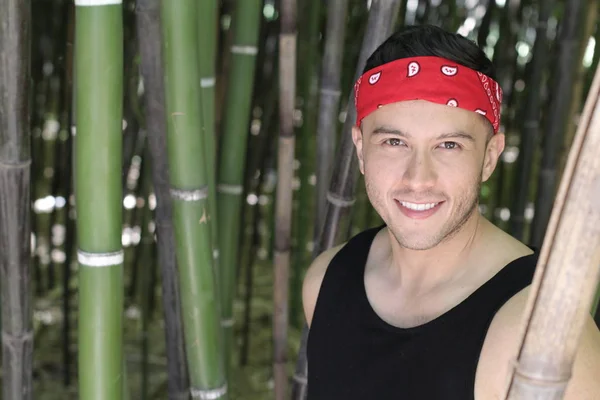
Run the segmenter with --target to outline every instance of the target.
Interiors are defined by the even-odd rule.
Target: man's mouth
[[[435,207],[436,206],[442,202],[422,203],[414,203],[403,201],[399,201],[399,203],[403,206],[412,210],[419,211],[423,211],[428,210]]]
[[[416,203],[405,201],[395,200],[395,201],[402,213],[406,216],[410,218],[417,219],[422,219],[427,218],[435,213],[440,207],[444,202],[444,201]]]

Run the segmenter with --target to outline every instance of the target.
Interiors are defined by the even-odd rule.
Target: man
[[[493,64],[476,45],[462,37],[431,26],[410,27],[389,37],[370,57],[360,80],[354,85],[358,118],[352,133],[369,200],[386,225],[365,231],[345,243],[322,253],[309,268],[304,281],[303,298],[305,313],[310,329],[308,346],[309,400],[332,399],[483,400],[501,399],[509,372],[518,352],[518,332],[538,254],[491,223],[478,213],[479,186],[493,173],[504,147],[504,135],[498,131],[502,93],[495,80]],[[586,324],[565,399],[571,400],[600,399],[600,335],[590,316]]]

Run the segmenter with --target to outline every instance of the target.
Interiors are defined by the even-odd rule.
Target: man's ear
[[[362,131],[356,126],[352,126],[352,137],[354,144],[356,148],[357,155],[359,162],[359,169],[364,176],[364,169],[363,146],[363,138]]]
[[[482,183],[488,180],[494,171],[501,155],[504,150],[505,146],[505,135],[502,133],[495,133],[490,139],[486,147],[482,171]]]

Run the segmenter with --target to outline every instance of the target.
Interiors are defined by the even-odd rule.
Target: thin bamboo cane
[[[290,279],[290,324],[296,328],[301,328],[303,322],[302,301],[301,294],[302,280],[311,256],[309,244],[313,239],[315,208],[315,188],[314,183],[316,142],[314,138],[319,110],[318,95],[319,65],[321,56],[319,43],[320,39],[322,6],[321,2],[305,2],[303,7],[298,7],[298,24],[304,28],[298,33],[297,53],[303,55],[298,60],[297,71],[297,98],[302,101],[301,107],[302,113],[302,124],[296,131],[295,157],[299,164],[296,173],[296,180],[299,184],[295,189],[293,199],[292,244]]]
[[[497,7],[495,0],[487,0],[486,9],[485,13],[482,19],[478,32],[477,39],[477,43],[480,48],[484,48],[487,44],[487,39],[490,31],[491,23]],[[542,20],[540,15],[540,21]],[[535,39],[537,40],[538,35]]]
[[[541,246],[552,209],[553,202],[555,194],[558,156],[558,150],[563,138],[563,132],[567,122],[566,118],[572,101],[574,72],[579,62],[579,41],[583,29],[587,0],[572,0],[565,4],[564,17],[558,41],[558,56],[555,77],[551,90],[554,95],[549,107],[547,125],[545,132],[541,166],[537,190],[534,219],[532,225],[531,245],[537,247]]]
[[[580,62],[575,69],[573,95],[569,110],[567,114],[567,123],[563,143],[561,144],[559,158],[557,182],[561,181],[564,169],[569,152],[570,147],[577,129],[577,119],[580,115],[585,98],[585,91],[589,90],[589,86],[584,86],[586,82],[586,69],[583,62]],[[589,38],[593,35],[597,25],[598,15],[598,0],[588,0],[582,36],[579,46],[578,59],[583,60],[585,54],[589,43]]]
[[[230,51],[231,61],[227,78],[226,106],[222,123],[223,129],[219,152],[219,161],[217,191],[217,215],[220,252],[219,259],[221,277],[220,286],[224,346],[226,354],[230,354],[233,347],[233,303],[236,285],[236,273],[239,255],[239,237],[242,207],[243,183],[248,128],[249,124],[257,48],[262,6],[262,0],[237,1],[232,19],[233,41]],[[226,361],[227,371],[231,362],[229,356]]]
[[[122,320],[123,298],[123,253],[121,241],[122,204],[121,166],[122,140],[122,81],[123,47],[122,6],[121,1],[76,0],[75,54],[77,131],[75,154],[76,163],[75,180],[79,273],[79,391],[81,399],[121,399],[123,394]]]
[[[161,271],[161,278],[167,365],[167,390],[169,400],[187,400],[189,396],[189,382],[184,344],[178,274],[172,218],[172,202],[169,192],[169,171],[166,147],[166,128],[162,52],[161,45],[160,0],[138,0],[136,7],[138,34],[141,62],[141,72],[144,80],[145,100],[145,121],[148,134],[148,144],[152,159],[152,179],[157,202],[155,216],[159,264]]]
[[[516,170],[519,171],[517,179],[517,188],[514,198],[511,215],[512,221],[512,233],[518,240],[524,240],[525,214],[526,205],[530,194],[531,172],[536,145],[539,139],[539,122],[541,106],[540,86],[542,85],[543,73],[546,66],[548,53],[547,44],[547,23],[555,4],[555,0],[546,0],[540,4],[539,15],[536,27],[536,37],[533,48],[530,69],[530,74],[527,79],[528,92],[525,102],[524,118],[522,118],[520,155],[517,160]]]
[[[209,195],[204,142],[201,126],[200,81],[198,58],[197,3],[193,0],[180,0],[176,2],[165,0],[161,2],[163,42],[164,75],[166,84],[167,145],[171,186],[170,193],[173,200],[173,215],[181,291],[183,323],[192,399],[224,399],[228,397],[222,354],[222,331],[219,321],[220,312],[218,291],[213,266],[211,231],[208,222],[210,211],[207,200]]]
[[[27,400],[32,398],[33,339],[32,312],[30,298],[30,172],[31,161],[30,150],[30,71],[31,1],[8,0],[0,3],[0,100],[0,269],[2,330],[2,344],[3,400]]]
[[[316,247],[316,255],[345,240],[349,231],[349,221],[348,217],[351,207],[355,200],[354,194],[358,170],[357,160],[351,134],[351,129],[355,122],[356,112],[353,93],[351,93],[348,100],[348,108],[334,167],[327,197],[326,215],[324,228]],[[355,82],[362,74],[363,69],[369,55],[390,35],[400,1],[396,0],[374,0],[371,6],[367,29],[364,39],[355,75]]]
[[[571,375],[574,360],[580,339],[600,277],[600,214],[594,201],[600,194],[600,159],[597,155],[600,148],[600,69],[598,69],[587,99],[581,121],[572,146],[545,236],[521,326],[521,345],[516,366],[510,373],[508,386],[503,397],[510,400],[525,399],[562,399]]]
[[[294,170],[293,166],[295,141],[293,120],[295,106],[296,84],[297,7],[296,0],[282,0],[280,14],[279,59],[279,123],[280,129],[278,154],[276,200],[275,217],[274,272],[274,308],[273,323],[274,357],[273,363],[275,400],[284,400],[287,396],[287,342],[288,316],[288,294],[290,259],[293,180]]]
[[[356,120],[356,112],[353,92],[349,96],[346,118],[342,132],[342,137],[336,157],[336,163],[333,170],[330,188],[327,194],[327,202],[326,213],[323,230],[316,244],[315,254],[319,254],[344,239],[349,232],[348,216],[351,207],[354,203],[354,191],[358,170],[358,166],[351,134],[351,130]],[[355,73],[355,81],[359,78],[363,71],[367,59],[380,44],[390,35],[395,22],[400,4],[400,0],[373,0],[369,14],[368,23]],[[301,345],[298,356],[292,390],[292,399],[305,399],[307,394],[307,374],[306,343],[308,329],[305,323],[302,333]],[[340,226],[344,217],[346,221],[345,226]]]
[[[346,20],[348,5],[348,0],[329,1],[327,12],[327,23],[325,35],[325,46],[321,69],[318,125],[316,133],[317,137],[317,195],[316,218],[313,243],[316,243],[322,228],[326,209],[326,195],[329,184],[332,164],[335,148],[337,118],[341,93],[340,84],[344,45]],[[317,255],[313,253],[313,257]]]

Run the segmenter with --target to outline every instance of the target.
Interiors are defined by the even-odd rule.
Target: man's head
[[[458,232],[476,212],[481,183],[490,177],[504,148],[504,135],[495,133],[491,121],[499,122],[492,117],[489,101],[486,109],[457,107],[454,98],[446,104],[419,99],[385,103],[379,106],[371,101],[371,108],[352,133],[359,160],[360,170],[365,176],[367,192],[371,202],[402,246],[413,249],[429,249]],[[489,79],[495,80],[493,64],[476,45],[467,39],[432,26],[408,27],[391,36],[367,60],[365,71],[374,71],[397,60],[407,60],[408,74],[401,77],[406,83],[380,85],[383,90],[391,94],[404,90],[429,93],[418,98],[435,97],[443,88],[437,86],[445,77],[423,81],[409,89],[411,72],[410,67],[414,57],[435,57],[451,61],[473,76],[451,90],[460,90],[463,102],[471,102],[483,93],[482,86]],[[456,73],[453,69],[445,70],[441,71],[448,76]],[[380,76],[376,74],[369,84],[377,83]],[[379,90],[374,85],[370,92]],[[437,64],[432,70],[439,72]]]

